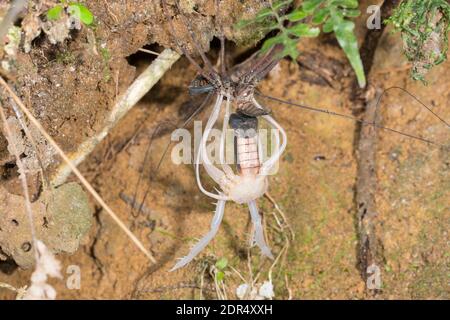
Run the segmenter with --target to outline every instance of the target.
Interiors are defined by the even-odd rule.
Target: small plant
[[[244,28],[251,25],[255,25],[267,32],[278,31],[277,35],[266,40],[263,45],[261,51],[265,52],[277,44],[282,44],[284,48],[281,54],[282,57],[288,56],[295,60],[299,54],[297,46],[298,41],[304,37],[317,37],[321,30],[325,33],[334,32],[339,44],[344,51],[352,66],[356,74],[360,87],[364,87],[366,83],[364,71],[359,52],[357,40],[354,31],[355,26],[354,22],[348,19],[356,17],[360,15],[357,0],[305,0],[299,7],[295,8],[289,13],[285,13],[292,4],[293,0],[279,0],[271,3],[270,8],[264,8],[257,13],[254,19],[240,21],[237,25],[238,28]]]
[[[423,0],[419,1],[403,1],[386,23],[392,24],[396,30],[400,31],[404,44],[404,52],[409,61],[413,63],[411,74],[412,78],[426,83],[425,78],[426,73],[434,66],[439,64],[446,60],[448,45],[448,32],[450,28],[450,4],[445,0]]]
[[[64,10],[69,14],[69,16],[77,18],[81,22],[86,25],[91,25],[94,21],[94,17],[91,11],[84,5],[80,3],[74,2],[68,2],[65,0],[61,0],[60,3],[56,5],[48,10],[46,15],[48,20],[52,21],[53,20],[59,20],[61,17]]]
[[[215,264],[216,271],[215,274],[215,279],[218,283],[222,282],[225,276],[225,270],[228,264],[228,260],[224,257],[220,258]]]

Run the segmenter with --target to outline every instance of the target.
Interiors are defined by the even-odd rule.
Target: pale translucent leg
[[[283,142],[279,148],[280,143],[278,135],[276,136],[275,147],[276,145],[276,150],[274,154],[265,162],[263,164],[260,171],[260,175],[267,175],[270,171],[276,162],[278,161],[285,149],[287,144],[287,136],[284,130],[272,117],[268,115],[264,115],[263,118],[270,124],[272,128],[279,130],[283,138]],[[253,98],[254,104],[263,109],[263,107]]]
[[[219,95],[217,99],[210,117],[205,128],[205,131],[202,137],[196,159],[195,170],[197,183],[201,191],[206,195],[215,199],[220,200],[226,200],[226,197],[208,192],[203,186],[201,182],[199,169],[201,161],[209,176],[217,183],[223,180],[224,173],[215,167],[211,162],[207,155],[206,150],[206,142],[208,138],[212,128],[216,122],[220,113],[221,106],[223,101],[223,95]]]
[[[275,164],[278,161],[285,149],[287,144],[287,136],[284,130],[272,117],[268,116],[263,116],[263,117],[274,129],[278,129],[282,136],[283,140],[283,141],[280,148],[279,144],[280,146],[280,141],[278,136],[276,136],[275,147],[275,153],[265,162],[263,164],[260,171],[262,176],[263,175],[267,175]]]
[[[227,125],[228,125],[229,115],[230,102],[231,101],[227,100],[225,110],[224,118],[223,123],[221,136],[220,141],[220,151],[219,160],[221,164],[224,164],[225,162],[225,141]]]
[[[230,177],[230,176],[234,175],[232,170],[230,166],[226,164],[225,157],[225,153],[226,147],[225,145],[226,135],[230,113],[230,100],[228,97],[226,104],[225,112],[222,130],[220,142],[220,153],[219,158],[222,168],[226,175]]]
[[[255,229],[254,234],[254,240],[256,244],[261,250],[263,255],[264,255],[272,259],[274,258],[269,247],[268,246],[265,241],[264,236],[263,228],[261,218],[259,214],[258,209],[256,205],[256,201],[252,201],[248,203],[248,204],[253,224]]]
[[[224,213],[225,205],[226,201],[222,200],[219,200],[216,206],[216,210],[213,219],[211,223],[210,230],[191,250],[188,255],[180,259],[176,264],[170,271],[174,271],[175,270],[183,267],[191,261],[207,246],[209,242],[213,239],[217,232],[221,223]]]

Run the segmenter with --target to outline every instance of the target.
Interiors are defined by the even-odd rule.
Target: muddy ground
[[[186,254],[195,240],[207,232],[215,205],[197,189],[193,166],[172,164],[169,152],[156,174],[154,169],[170,139],[170,129],[164,130],[152,144],[150,161],[143,165],[144,156],[152,134],[160,123],[180,120],[197,102],[190,97],[186,89],[197,72],[183,56],[153,89],[126,116],[79,168],[105,200],[154,254],[158,264],[153,265],[139,252],[102,209],[91,198],[92,226],[75,253],[57,255],[65,270],[71,265],[79,266],[81,273],[81,289],[67,289],[66,279],[52,281],[61,299],[86,299],[125,298],[148,299],[217,298],[217,290],[207,270],[218,259],[225,257],[229,260],[222,287],[229,298],[235,298],[236,287],[259,273],[258,285],[272,277],[276,299],[355,299],[374,298],[366,290],[357,265],[357,231],[355,198],[357,128],[353,121],[268,102],[274,116],[286,130],[289,142],[277,175],[270,178],[270,195],[287,217],[295,238],[279,232],[273,214],[277,210],[269,199],[260,199],[259,206],[265,218],[269,242],[277,256],[290,238],[289,247],[271,271],[271,261],[259,257],[259,248],[248,249],[249,215],[244,206],[227,203],[224,220],[218,235],[198,259],[183,269],[172,273],[167,273],[178,258]],[[36,39],[29,54],[20,51],[15,89],[65,151],[69,152],[102,127],[104,117],[116,99],[154,57],[136,50],[142,47],[158,51],[172,43],[160,11],[142,1],[107,1],[85,1],[97,19],[96,29],[84,28],[60,45],[52,45],[43,37]],[[380,266],[382,287],[376,298],[429,299],[448,299],[450,295],[448,284],[450,207],[450,160],[448,151],[389,132],[380,132],[377,150],[377,179],[378,230],[383,245],[384,265]],[[281,62],[260,85],[259,89],[265,94],[350,115],[353,110],[354,75],[336,41],[328,36],[301,41],[298,46],[303,54],[298,63],[286,59]],[[377,50],[370,78],[374,87],[386,88],[397,86],[407,89],[445,119],[450,119],[449,62],[444,63],[428,73],[428,87],[409,78],[409,66],[402,54],[402,44],[398,35],[386,31]],[[390,90],[381,102],[383,125],[445,144],[450,142],[449,130],[408,95],[398,90]],[[214,9],[209,1],[193,1],[199,3],[200,13],[190,13],[205,48],[217,30],[210,27]],[[19,288],[28,284],[32,270],[18,269],[10,259],[1,263],[0,280]],[[5,143],[0,138],[0,154],[4,160],[1,185],[12,194],[21,194],[17,178],[10,166]],[[247,46],[239,46],[229,43],[229,54],[235,58],[252,47],[247,44],[257,38],[233,34],[229,27],[237,16],[229,15],[230,19],[224,22],[226,37]],[[144,177],[139,186],[140,200],[145,190],[150,190],[139,216],[132,216],[130,206],[141,171]],[[361,41],[366,31],[364,17],[358,20],[358,35]],[[207,52],[212,60],[217,58],[217,40]],[[13,299],[15,294],[0,288],[0,299]],[[56,157],[49,167],[49,175],[59,163]],[[225,6],[239,6],[238,1],[227,1]],[[362,11],[369,3],[363,0]],[[205,120],[207,112],[198,118]]]

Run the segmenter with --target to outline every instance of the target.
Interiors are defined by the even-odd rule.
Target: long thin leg
[[[199,44],[199,42],[197,39],[190,23],[182,13],[181,15],[181,9],[178,0],[175,0],[175,3],[180,13],[180,14],[185,26],[187,27],[189,36],[193,44],[199,53],[207,69],[214,78],[218,78],[215,76],[217,75],[215,70],[208,58],[207,58]]]
[[[272,259],[274,258],[269,247],[268,246],[265,241],[264,236],[263,228],[261,220],[256,203],[256,201],[252,201],[248,203],[248,204],[253,224],[254,224],[255,230],[254,235],[254,239],[257,245],[261,250],[263,255],[264,255]]]
[[[156,126],[150,138],[150,140],[145,152],[144,156],[143,165],[146,165],[151,154],[150,151],[154,141],[165,123],[161,123]],[[135,207],[131,205],[131,215],[135,218],[139,215],[144,204],[150,187],[148,187],[144,194],[144,198],[139,206],[137,210],[137,212],[135,212]],[[142,170],[140,174],[137,182],[135,188],[133,198],[133,203],[138,203],[137,196],[139,188],[139,187],[144,176],[144,171],[146,170]],[[175,127],[172,123],[170,127]]]
[[[276,45],[268,51],[263,57],[259,58],[258,59],[259,55],[257,53],[254,57],[250,58],[255,60],[250,64],[250,68],[244,71],[240,76],[243,77],[249,82],[255,81],[259,81],[264,78],[267,73],[282,59],[277,55],[283,47],[282,45]],[[249,66],[242,64],[244,68]]]
[[[179,126],[171,125],[172,129],[179,128],[185,128],[210,102],[212,96],[212,92],[210,92],[200,106]],[[150,175],[150,180],[156,177],[158,173],[160,167],[169,149],[172,144],[171,140],[166,146],[156,166],[152,171]],[[146,149],[144,158],[143,165],[146,165],[149,157],[151,148],[154,140],[159,131],[160,125],[158,125],[154,131],[150,139],[149,144]],[[133,217],[137,217],[140,213],[144,205],[148,195],[151,187],[151,183],[149,182],[144,193],[143,199],[140,202],[139,208],[137,213],[134,212],[134,208],[132,205],[132,209],[131,213]],[[142,181],[144,173],[144,169],[140,174],[134,192],[133,203],[138,203],[137,199],[137,195],[141,181]]]
[[[172,21],[169,15],[167,5],[165,1],[166,0],[161,0],[163,7],[163,11],[167,19],[169,24],[170,32],[174,38],[177,46],[180,50],[194,66],[201,75],[206,79],[211,82],[213,81],[213,78],[211,78],[210,74],[204,71],[201,67],[183,47],[180,42],[176,35],[174,26]]]
[[[215,199],[220,200],[226,200],[226,197],[208,192],[203,186],[201,182],[199,170],[200,162],[202,162],[204,167],[208,174],[216,183],[220,184],[224,175],[224,173],[214,166],[208,156],[206,152],[206,142],[208,138],[212,128],[216,122],[219,116],[223,99],[223,95],[218,95],[217,100],[206,126],[200,143],[199,148],[196,159],[195,168],[196,177],[197,183],[201,191],[206,195]]]
[[[276,145],[277,149],[275,152],[275,154],[270,157],[262,166],[260,172],[261,175],[267,175],[273,166],[278,160],[285,149],[287,144],[287,136],[285,131],[284,130],[271,116],[266,115],[262,117],[272,126],[272,128],[279,130],[283,138],[283,142],[280,148],[278,148],[279,142],[277,137],[277,140]],[[253,97],[253,102],[258,106],[262,108],[254,98]]]
[[[222,130],[220,142],[220,153],[219,158],[222,168],[226,175],[230,176],[234,173],[233,172],[231,168],[226,162],[225,156],[226,152],[226,144],[225,144],[228,125],[228,123],[230,115],[230,104],[229,92],[228,94],[227,92],[228,96],[226,103],[225,113],[224,117]]]
[[[215,10],[216,18],[218,21],[219,25],[220,37],[219,35],[220,41],[220,60],[221,72],[221,76],[224,77],[226,76],[226,72],[225,53],[225,41],[222,23],[221,22],[219,18],[220,14],[220,0],[216,0],[215,3]]]
[[[211,223],[210,231],[192,248],[188,255],[180,259],[176,264],[170,271],[173,271],[183,267],[193,260],[208,244],[212,240],[216,234],[223,218],[226,200],[219,200],[216,206],[216,210],[213,219]]]

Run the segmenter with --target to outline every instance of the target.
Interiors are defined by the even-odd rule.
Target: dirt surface
[[[119,124],[79,168],[105,200],[154,254],[158,264],[153,265],[140,253],[99,206],[91,199],[93,225],[78,251],[71,255],[59,254],[64,271],[74,265],[81,269],[81,289],[69,290],[65,282],[70,275],[69,270],[64,280],[52,281],[61,299],[87,299],[124,298],[149,299],[217,298],[213,280],[207,271],[218,258],[227,257],[229,266],[225,271],[224,287],[229,298],[236,298],[235,289],[247,279],[258,276],[257,284],[272,278],[276,299],[358,299],[371,298],[357,268],[357,237],[354,196],[356,176],[355,141],[357,134],[356,124],[345,119],[266,102],[288,134],[288,145],[277,175],[270,178],[270,195],[285,214],[294,234],[294,239],[276,229],[275,206],[268,198],[258,201],[268,232],[268,240],[276,255],[283,251],[277,264],[271,269],[272,262],[259,256],[259,248],[247,249],[250,227],[249,214],[244,206],[227,203],[224,221],[215,239],[194,262],[179,271],[168,273],[178,258],[185,255],[196,239],[207,233],[214,208],[212,202],[198,190],[192,165],[174,165],[168,152],[157,173],[155,169],[170,139],[171,127],[167,124],[152,145],[148,163],[142,164],[153,131],[169,121],[176,122],[199,102],[188,96],[187,87],[197,73],[186,58],[181,58],[165,76]],[[116,98],[152,58],[140,53],[131,56],[141,47],[155,42],[162,46],[172,44],[160,9],[141,1],[85,1],[99,22],[95,29],[84,28],[61,45],[50,45],[45,38],[35,40],[31,53],[19,53],[16,90],[66,151],[73,150],[86,138],[101,128],[104,116]],[[383,245],[384,265],[380,266],[382,289],[377,298],[433,298],[450,299],[447,274],[450,266],[449,246],[450,208],[450,160],[448,151],[389,132],[380,132],[377,153],[378,188],[376,192],[380,235]],[[303,41],[298,46],[304,54],[297,63],[284,59],[259,86],[264,94],[351,115],[354,77],[345,57],[333,38],[325,36]],[[376,54],[371,76],[373,86],[385,88],[399,86],[408,90],[445,119],[449,119],[450,79],[448,61],[427,74],[428,86],[411,80],[398,35],[385,32]],[[387,92],[380,105],[384,126],[446,144],[450,141],[449,130],[403,91],[393,89]],[[198,1],[199,13],[189,13],[188,1],[183,1],[184,9],[202,37],[200,43],[213,59],[217,58],[217,46],[206,50],[216,31],[211,26],[214,9],[210,1]],[[15,269],[11,261],[0,263],[0,281],[19,287],[29,284],[31,270]],[[142,212],[135,218],[130,207],[139,180],[139,202],[149,188]],[[223,15],[226,38],[247,42],[252,41],[231,31],[233,15]],[[255,8],[224,0],[226,8]],[[10,157],[4,150],[6,146],[0,136],[0,160]],[[0,298],[13,299],[13,293],[0,288]],[[243,50],[230,44],[230,53],[234,58]],[[364,21],[360,20],[358,35],[363,38]],[[4,180],[13,180],[2,166]],[[205,120],[209,113],[203,113],[197,120]],[[17,188],[10,187],[9,191],[18,193]]]

